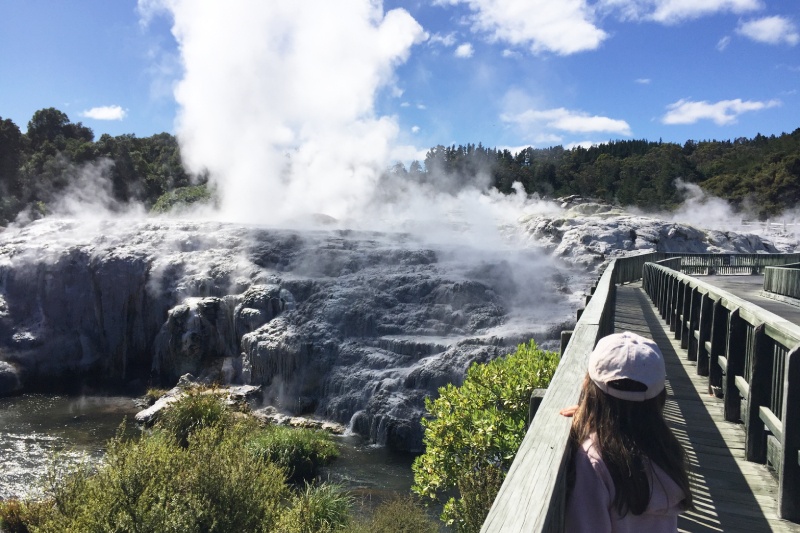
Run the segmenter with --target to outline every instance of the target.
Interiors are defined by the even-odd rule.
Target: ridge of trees
[[[385,172],[382,187],[396,187],[396,180],[409,180],[444,190],[457,190],[468,185],[510,194],[518,182],[526,193],[549,197],[579,195],[643,209],[671,209],[683,202],[685,194],[676,181],[699,185],[702,189],[764,219],[794,207],[800,198],[800,128],[786,134],[727,140],[686,141],[683,145],[643,140],[614,140],[589,147],[524,148],[517,152],[473,144],[431,147],[423,161],[413,161],[408,168],[399,162]],[[131,134],[112,136],[105,134],[95,141],[93,131],[79,122],[73,124],[65,113],[52,107],[35,111],[24,134],[12,120],[0,118],[0,224],[8,223],[24,210],[34,216],[44,215],[71,186],[77,186],[87,164],[94,164],[107,181],[107,196],[118,205],[138,203],[148,208],[174,205],[175,199],[208,201],[211,195],[204,190],[208,176],[191,177],[183,166],[178,141],[168,132],[141,138]],[[184,191],[189,186],[201,187]]]

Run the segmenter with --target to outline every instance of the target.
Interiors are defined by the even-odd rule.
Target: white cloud
[[[428,107],[424,104],[420,104],[422,103],[416,105],[417,109],[422,110],[426,110],[427,108]]]
[[[772,16],[740,23],[737,29],[737,33],[755,41],[772,45],[785,44],[792,46],[797,45],[800,40],[800,35],[796,26],[790,19],[779,16]]]
[[[723,36],[718,42],[716,46],[717,50],[721,52],[725,50],[728,46],[730,44],[731,40],[730,36]]]
[[[439,4],[466,5],[472,11],[471,22],[473,31],[487,34],[490,41],[501,41],[516,46],[527,46],[533,53],[552,52],[561,55],[566,55],[598,48],[609,35],[594,24],[593,9],[583,0],[439,0]]]
[[[635,80],[634,79],[635,83],[643,85],[648,85],[651,83],[651,79],[649,78],[639,78]]]
[[[420,127],[415,125],[416,126],[412,126],[411,131],[411,132],[415,134],[419,132],[420,131]]]
[[[463,43],[456,48],[454,53],[455,57],[462,58],[469,58],[473,56],[474,52],[473,47],[471,43]]]
[[[408,102],[402,102],[400,105],[401,107],[406,108],[410,107],[411,104]]]
[[[597,145],[598,143],[591,141],[581,141],[579,142],[570,143],[565,146],[566,149],[573,149],[579,147],[586,149],[590,148]]]
[[[516,51],[508,49],[504,49],[502,52],[502,57],[507,58],[517,58],[522,57],[520,53]]]
[[[598,5],[601,10],[610,11],[617,11],[623,19],[644,20],[650,20],[666,24],[674,24],[686,20],[690,20],[718,13],[731,12],[737,14],[742,14],[763,8],[763,0],[601,0]]]
[[[128,112],[118,105],[113,105],[109,106],[94,107],[79,114],[83,117],[98,120],[113,120],[122,121],[126,116]]]
[[[456,32],[452,32],[444,35],[437,33],[430,36],[427,42],[431,45],[439,44],[445,47],[451,47],[455,45],[457,41]]]
[[[698,102],[682,99],[666,107],[668,111],[662,118],[662,122],[669,125],[684,124],[693,124],[701,120],[711,120],[719,125],[733,124],[742,113],[757,111],[782,105],[779,100],[770,100],[765,102],[757,101],[742,101],[741,99],[725,100],[714,103],[703,101]]]
[[[574,111],[563,108],[556,108],[547,110],[539,110],[529,109],[521,113],[505,113],[500,117],[504,122],[517,125],[526,131],[556,130],[572,133],[594,133],[601,132],[612,133],[627,136],[631,135],[630,125],[626,121],[600,116],[593,116],[580,111]]]

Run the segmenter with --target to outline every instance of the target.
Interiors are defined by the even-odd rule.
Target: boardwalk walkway
[[[717,275],[715,276],[696,276],[701,280],[733,294],[779,316],[796,324],[800,325],[800,306],[791,305],[761,295],[764,282],[764,275],[747,275],[743,276],[731,275]]]
[[[639,283],[618,286],[615,319],[615,331],[629,330],[655,340],[662,349],[667,363],[668,393],[666,416],[673,430],[686,449],[689,457],[696,510],[681,516],[679,520],[679,530],[685,532],[800,532],[800,525],[777,519],[775,496],[778,484],[764,465],[747,462],[744,458],[744,433],[740,425],[724,421],[722,413],[723,402],[707,393],[707,378],[698,376],[693,363],[686,359],[685,353],[663,322]]]

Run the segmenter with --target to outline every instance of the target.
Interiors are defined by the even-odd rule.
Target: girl
[[[684,450],[667,426],[662,413],[666,401],[664,359],[656,343],[635,334],[627,332],[603,337],[590,355],[588,373],[584,381],[580,404],[562,411],[566,416],[574,415],[571,431],[574,479],[566,510],[566,532],[635,532],[677,532],[677,515],[692,506]]]

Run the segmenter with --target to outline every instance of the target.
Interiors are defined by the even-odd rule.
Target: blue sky
[[[360,108],[354,114],[388,118],[394,125],[393,142],[406,148],[392,153],[404,160],[436,144],[482,143],[489,146],[510,147],[588,144],[615,139],[684,140],[723,139],[790,132],[800,126],[800,3],[792,0],[455,0],[428,1],[385,0],[381,16],[402,14],[394,32],[386,32],[396,43],[362,41],[365,54],[383,45],[396,47],[391,59],[379,64],[380,80],[365,90],[366,109]],[[198,38],[187,37],[182,54],[170,29],[181,0],[132,0],[0,0],[0,117],[12,119],[23,131],[35,110],[53,106],[101,134],[147,136],[164,131],[176,133],[179,108],[174,92],[185,72],[187,58]],[[350,7],[325,19],[329,25],[347,28],[353,21]],[[215,35],[214,22],[180,15],[187,24],[206,24],[203,35]],[[232,40],[220,29],[220,48]],[[337,0],[349,7],[365,0]],[[257,42],[244,40],[236,46],[260,46]],[[247,83],[246,76],[228,83]]]

